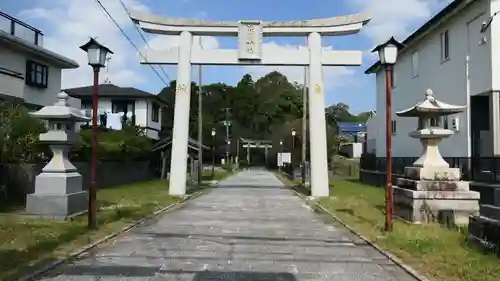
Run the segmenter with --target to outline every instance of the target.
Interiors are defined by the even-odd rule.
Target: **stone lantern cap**
[[[418,103],[412,107],[408,109],[397,112],[396,111],[396,115],[402,117],[415,117],[438,116],[444,116],[459,113],[465,110],[467,106],[453,105],[449,104],[436,100],[431,89],[427,89],[425,92],[425,100]]]
[[[68,101],[68,95],[64,92],[62,92],[57,95],[58,100],[55,104],[50,106],[46,106],[37,111],[29,114],[35,117],[44,120],[65,120],[79,122],[89,121],[90,119],[83,114],[80,110],[69,106]]]

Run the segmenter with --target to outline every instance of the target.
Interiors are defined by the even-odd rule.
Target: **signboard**
[[[284,166],[284,164],[288,164],[291,163],[291,153],[289,152],[284,152],[282,153],[278,153],[277,156],[277,165],[280,167]]]
[[[260,22],[256,21],[240,21],[238,29],[238,52],[240,60],[261,60],[262,30],[262,26]]]
[[[285,163],[291,163],[291,153],[289,152],[280,153],[282,154],[282,162]]]
[[[277,156],[277,165],[278,167],[282,167],[283,166],[282,157],[281,153],[278,153]]]

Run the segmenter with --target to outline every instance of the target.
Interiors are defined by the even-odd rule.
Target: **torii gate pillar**
[[[325,109],[323,86],[322,55],[322,42],[320,34],[315,32],[308,35],[309,53],[309,58],[310,62],[309,67],[309,114],[310,150],[311,174],[311,195],[320,197],[323,196],[329,196],[329,183],[328,172],[326,132]]]
[[[189,116],[191,89],[191,65],[192,35],[189,31],[183,31],[180,35],[180,41],[178,69],[176,90],[175,97],[174,120],[171,157],[169,185],[169,195],[184,195],[186,192],[187,170],[188,139],[189,137]]]
[[[371,19],[367,14],[360,14],[331,18],[302,21],[269,22],[253,21],[230,22],[218,21],[211,22],[189,19],[176,19],[139,12],[131,11],[130,16],[145,32],[168,35],[180,35],[180,46],[164,51],[146,51],[140,63],[147,64],[165,64],[178,65],[177,85],[175,102],[174,123],[169,191],[171,195],[184,195],[186,191],[187,158],[191,80],[191,65],[230,65],[309,66],[309,94],[311,171],[311,195],[317,197],[329,195],[326,131],[325,111],[322,66],[359,66],[362,62],[362,53],[358,51],[325,50],[322,46],[321,36],[333,36],[355,34]],[[305,49],[275,51],[277,50],[262,50],[262,36],[308,36],[309,47]],[[192,45],[192,36],[239,36],[239,50],[205,50]]]

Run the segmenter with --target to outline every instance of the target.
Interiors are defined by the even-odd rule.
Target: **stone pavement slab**
[[[156,220],[136,228],[118,237],[112,245],[103,246],[84,255],[72,263],[59,267],[45,276],[42,280],[118,280],[153,281],[157,280],[216,281],[288,281],[319,280],[358,281],[414,281],[416,280],[373,248],[339,224],[331,221],[327,223],[323,216],[314,212],[290,190],[284,188],[281,182],[269,171],[253,169],[242,172],[223,181],[207,194],[187,202],[176,210],[168,212]]]

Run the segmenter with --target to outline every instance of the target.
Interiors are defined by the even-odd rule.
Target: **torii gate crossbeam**
[[[208,21],[189,19],[178,19],[132,11],[129,15],[135,23],[146,32],[160,34],[180,36],[179,46],[165,51],[145,51],[141,63],[146,64],[178,64],[178,69],[174,121],[169,193],[173,195],[184,195],[186,191],[186,177],[187,167],[186,162],[189,122],[191,71],[191,65],[269,65],[292,66],[305,65],[309,66],[309,93],[311,168],[311,196],[329,196],[326,133],[325,108],[322,66],[357,66],[362,64],[362,53],[358,51],[336,51],[323,48],[321,36],[337,36],[357,33],[370,19],[367,14],[358,14],[332,18],[301,21],[268,22],[258,21],[241,21],[237,22],[219,21]],[[308,36],[308,47],[289,51],[262,49],[262,36],[286,36],[291,37]],[[238,36],[239,40],[238,50],[205,50],[192,44],[193,36]]]

